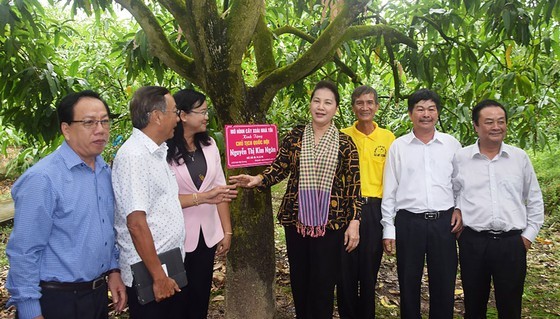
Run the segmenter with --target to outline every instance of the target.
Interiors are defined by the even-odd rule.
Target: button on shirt
[[[82,282],[91,281],[110,269],[117,268],[118,253],[114,240],[113,220],[114,216],[110,169],[100,156],[96,157],[94,170],[85,164],[81,158],[64,142],[61,147],[31,167],[17,180],[12,189],[12,195],[15,205],[14,226],[6,250],[11,265],[6,284],[11,296],[9,303],[17,306],[20,318],[32,318],[41,315],[39,300],[41,297],[39,281],[74,282]]]
[[[166,143],[158,145],[140,130],[134,128],[132,135],[122,146],[117,153],[113,166],[113,187],[115,195],[115,228],[117,232],[117,244],[121,253],[119,262],[123,281],[126,286],[131,287],[133,280],[130,265],[142,260],[136,250],[127,227],[127,216],[134,211],[145,211],[147,223],[152,234],[157,254],[179,247],[183,256],[184,252],[183,245],[185,236],[184,221],[182,210],[178,197],[178,188],[176,180],[166,161],[167,147]]]
[[[489,230],[500,231],[523,230],[522,236],[533,242],[544,221],[544,208],[542,194],[533,167],[526,153],[521,149],[502,143],[500,151],[493,159],[489,159],[485,155],[481,154],[477,142],[458,151],[455,156],[454,163],[455,170],[453,179],[454,189],[457,195],[457,207],[462,211],[463,224],[477,231]]]
[[[398,210],[404,209],[414,213],[446,210],[454,206],[454,198],[452,184],[453,167],[452,162],[454,154],[461,146],[457,140],[450,135],[436,131],[432,140],[425,144],[421,141],[411,132],[395,140],[390,148],[384,171],[384,185],[382,205],[382,212],[383,238],[390,239],[395,239],[395,232],[394,219]]]

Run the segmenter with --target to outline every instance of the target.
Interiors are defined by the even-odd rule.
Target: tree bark
[[[237,200],[232,201],[232,216],[234,235],[231,249],[228,254],[226,276],[226,292],[225,296],[226,318],[231,319],[262,319],[273,318],[275,313],[274,283],[275,269],[274,228],[270,189],[260,192],[254,189],[240,190]],[[257,174],[262,171],[262,167],[248,169],[248,174]]]

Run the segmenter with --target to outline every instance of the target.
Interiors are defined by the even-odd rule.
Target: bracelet
[[[193,201],[196,206],[200,205],[199,204],[198,197],[196,193],[191,194],[193,195]]]
[[[224,232],[225,235],[233,235],[233,233],[231,232]]]

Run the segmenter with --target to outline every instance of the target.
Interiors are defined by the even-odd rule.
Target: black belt
[[[381,198],[375,197],[361,197],[363,203],[366,204],[380,203],[381,202]]]
[[[106,276],[104,273],[103,275],[91,281],[85,282],[64,282],[44,281],[40,281],[40,287],[44,289],[69,290],[67,291],[82,291],[93,290],[97,289],[106,285]]]
[[[439,211],[434,211],[419,213],[414,213],[407,210],[402,209],[397,212],[397,213],[402,212],[407,213],[407,215],[428,220],[436,220],[443,216],[443,215],[447,213],[450,213],[455,209],[452,207],[447,210]]]
[[[522,234],[522,230],[499,231],[493,230],[489,230],[477,231],[469,227],[466,227],[466,229],[470,230],[475,233],[489,237],[489,238],[497,240],[498,239],[514,236]]]

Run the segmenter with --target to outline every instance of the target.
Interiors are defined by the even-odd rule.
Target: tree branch
[[[255,52],[255,58],[257,65],[258,74],[258,78],[264,77],[277,68],[276,61],[273,49],[273,34],[268,27],[265,19],[265,15],[261,14],[258,21],[253,38],[253,44]]]
[[[290,26],[285,26],[272,31],[277,36],[284,34],[291,34],[296,36],[310,43],[314,43],[316,40],[316,38],[308,34],[297,28]],[[339,67],[341,71],[350,77],[355,84],[361,81],[361,80],[358,74],[354,72],[354,71],[338,58],[335,53],[332,58],[334,63]]]
[[[255,31],[256,26],[264,13],[265,7],[265,0],[238,0],[231,3],[230,11],[226,18],[226,37],[228,38],[229,50],[229,61],[232,67],[236,68],[240,64]]]
[[[378,24],[376,25],[366,25],[352,26],[347,29],[344,35],[343,40],[345,42],[361,39],[368,37],[377,36],[384,36],[385,41],[389,41],[390,44],[394,44],[401,43],[406,45],[411,48],[416,49],[418,48],[416,42],[411,38],[397,30],[387,25]]]
[[[311,45],[309,49],[301,56],[291,64],[275,70],[257,82],[254,89],[258,90],[263,87],[268,89],[269,92],[276,92],[280,89],[303,78],[332,57],[334,50],[339,47],[346,29],[352,23],[354,18],[360,13],[368,1],[362,0],[346,0],[342,9],[337,16]]]
[[[184,55],[175,48],[167,39],[166,35],[151,11],[141,0],[115,0],[131,13],[144,31],[148,39],[149,43],[150,52],[159,59],[166,65],[183,77],[194,83],[201,82],[193,68],[195,68],[193,59]]]
[[[389,64],[392,70],[394,80],[395,94],[394,94],[397,104],[400,97],[400,79],[395,57],[391,44],[386,41],[385,40],[385,45],[390,61],[389,59]]]

